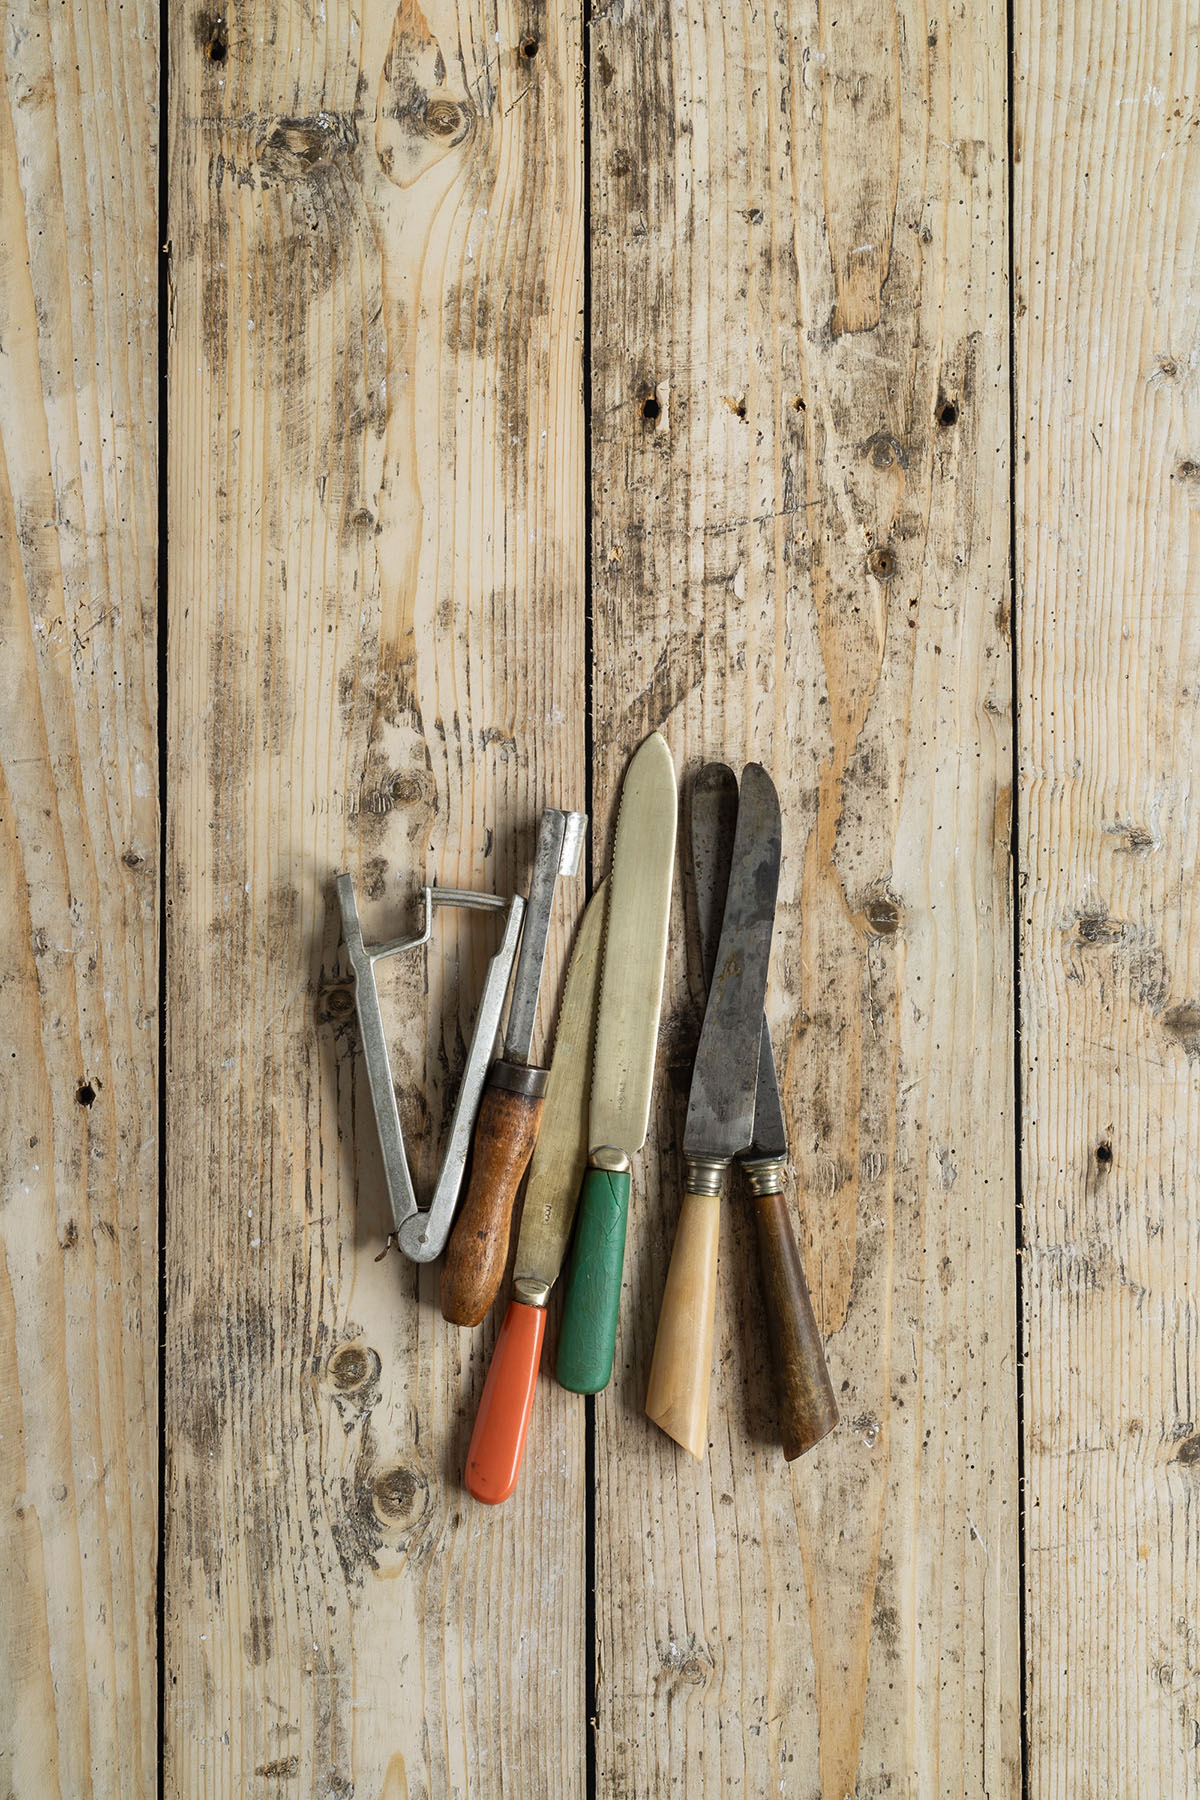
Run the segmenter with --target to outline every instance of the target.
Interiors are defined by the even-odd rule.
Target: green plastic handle
[[[579,1394],[597,1393],[607,1385],[612,1372],[619,1307],[631,1174],[590,1168],[585,1178],[580,1196],[557,1361],[557,1378],[562,1386]]]

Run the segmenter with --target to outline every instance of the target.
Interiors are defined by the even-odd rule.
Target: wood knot
[[[872,550],[867,559],[867,569],[879,582],[887,582],[894,576],[896,568],[896,559],[894,553],[889,547],[883,546]]]
[[[382,1524],[392,1529],[408,1530],[417,1524],[427,1511],[429,1504],[428,1484],[423,1475],[405,1465],[398,1465],[380,1473],[373,1482],[373,1499],[375,1511]]]
[[[895,935],[899,930],[901,922],[901,909],[895,900],[886,894],[877,894],[870,899],[865,908],[864,915],[868,928],[874,935],[882,937]]]
[[[426,111],[425,120],[427,128],[432,135],[448,139],[453,138],[461,131],[463,124],[463,109],[453,101],[442,99],[430,101]]]
[[[330,1359],[329,1368],[330,1377],[336,1388],[345,1394],[359,1389],[379,1376],[381,1369],[381,1359],[373,1348],[355,1343],[342,1345]]]
[[[1185,1467],[1194,1468],[1200,1465],[1200,1435],[1190,1435],[1182,1441],[1177,1452],[1176,1460]]]
[[[1200,1003],[1188,1000],[1171,1007],[1162,1017],[1163,1028],[1185,1051],[1189,1056],[1200,1054]]]
[[[908,454],[901,442],[891,433],[877,432],[861,445],[862,454],[879,470],[887,470],[892,468],[907,469],[909,461]]]
[[[308,117],[277,118],[256,144],[256,160],[263,180],[269,182],[294,181],[312,177],[339,154],[357,146],[357,126],[351,117],[324,112]]]

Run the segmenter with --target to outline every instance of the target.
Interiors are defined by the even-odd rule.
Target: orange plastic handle
[[[514,1490],[521,1465],[532,1408],[546,1319],[545,1309],[514,1300],[510,1304],[499,1333],[483,1391],[468,1454],[465,1484],[470,1495],[487,1504],[497,1504],[508,1498]]]

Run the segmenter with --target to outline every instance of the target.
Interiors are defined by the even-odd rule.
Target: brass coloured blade
[[[559,1273],[570,1237],[576,1204],[588,1157],[588,1125],[593,1041],[607,894],[603,882],[593,895],[578,928],[563,995],[540,1130],[529,1174],[514,1267],[515,1296],[531,1304],[543,1304]]]
[[[590,1150],[605,1146],[632,1154],[642,1147],[647,1132],[668,933],[676,831],[677,793],[674,766],[665,738],[655,732],[643,742],[628,766],[623,783],[609,883],[608,916],[599,1001],[589,1132]]]

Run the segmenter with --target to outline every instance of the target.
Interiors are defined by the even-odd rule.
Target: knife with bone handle
[[[495,1505],[508,1498],[517,1483],[532,1409],[544,1334],[547,1302],[565,1257],[579,1193],[588,1160],[588,1122],[594,1024],[604,926],[605,889],[602,883],[589,903],[579,927],[561,1004],[542,1123],[529,1173],[515,1258],[512,1297],[494,1349],[469,1447],[465,1481],[468,1491],[479,1501]]]
[[[753,1130],[750,1144],[738,1154],[754,1196],[769,1339],[775,1365],[782,1443],[788,1461],[814,1445],[837,1421],[837,1410],[784,1195],[787,1143],[766,1015],[761,1020]],[[712,981],[723,920],[739,811],[737,777],[725,764],[706,764],[693,783],[690,805],[690,839],[703,968],[706,984]]]
[[[557,1363],[560,1384],[579,1393],[601,1392],[611,1377],[621,1290],[632,1159],[644,1143],[647,1132],[668,935],[676,832],[677,790],[671,754],[664,738],[655,732],[643,742],[625,770],[610,873],[588,1122],[589,1165],[579,1202]]]
[[[530,1053],[554,894],[558,876],[578,874],[587,824],[586,815],[546,808],[542,817],[502,1055],[492,1066],[475,1125],[468,1190],[448,1244],[441,1279],[441,1313],[452,1324],[476,1326],[487,1313],[499,1289],[507,1259],[514,1202],[537,1138],[549,1071],[530,1063]]]

